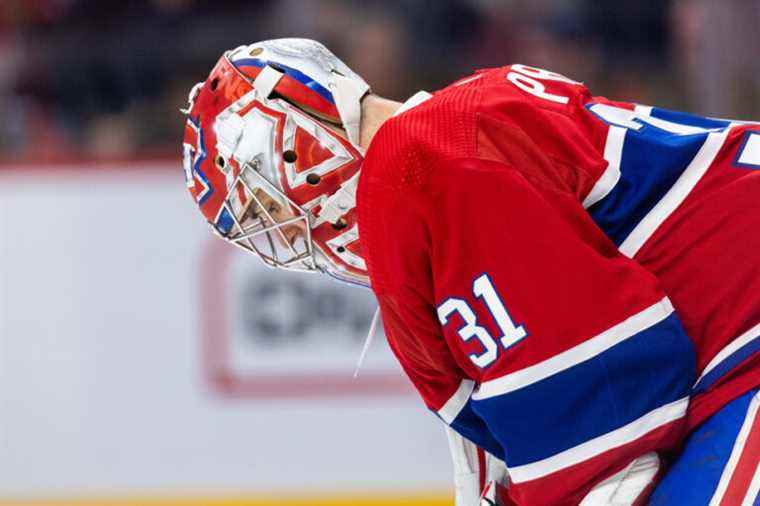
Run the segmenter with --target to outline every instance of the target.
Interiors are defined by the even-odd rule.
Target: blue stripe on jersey
[[[638,130],[628,129],[625,137],[620,165],[621,176],[615,187],[602,199],[589,208],[589,212],[596,223],[616,245],[620,246],[636,226],[667,192],[688,166],[704,143],[708,133],[685,135],[668,132],[642,121],[642,127]]]
[[[698,127],[709,129],[716,128],[725,128],[732,123],[727,120],[702,117],[682,112],[659,108],[654,107],[649,114],[653,117],[669,121],[683,125]]]
[[[486,424],[473,410],[473,401],[470,399],[452,422],[450,426],[461,435],[481,448],[504,461],[504,451],[499,443],[494,437]]]
[[[505,460],[510,468],[539,461],[619,428],[640,418],[654,409],[687,396],[695,379],[695,353],[674,312],[666,318],[588,360],[540,381],[508,393],[471,402],[473,411],[485,420],[490,430],[506,451]]]
[[[760,335],[745,344],[723,360],[718,364],[708,373],[703,376],[693,388],[693,394],[697,394],[703,392],[708,389],[726,374],[752,355],[760,351]]]
[[[705,505],[709,504],[716,491],[724,470],[727,465],[753,398],[760,390],[755,388],[727,404],[694,431],[689,437],[682,452],[657,486],[649,500],[649,506],[671,506],[675,504],[688,506]]]

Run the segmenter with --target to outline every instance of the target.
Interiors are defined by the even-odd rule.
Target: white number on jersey
[[[479,368],[484,368],[492,364],[498,357],[498,346],[495,340],[485,328],[477,324],[476,316],[467,301],[457,298],[448,298],[437,309],[439,320],[444,327],[453,313],[458,312],[465,324],[457,330],[461,339],[466,342],[475,337],[483,347],[483,351],[479,354],[474,353],[469,355],[470,360]],[[503,335],[498,339],[505,351],[528,335],[522,324],[516,327],[491,281],[487,274],[483,274],[473,281],[473,293],[475,297],[482,298]]]
[[[579,83],[560,74],[542,69],[519,64],[516,64],[511,66],[511,71],[507,74],[507,79],[519,88],[539,98],[562,104],[566,104],[570,101],[568,97],[554,94],[547,92],[545,84],[540,81],[555,81],[578,85]]]
[[[632,110],[606,104],[598,103],[588,106],[588,109],[608,124],[619,126],[627,129],[639,131],[645,124],[650,125],[666,132],[681,135],[690,135],[722,130],[724,127],[708,128],[683,124],[657,118],[650,116],[652,107],[642,106],[637,106]]]
[[[739,167],[755,169],[760,169],[760,133],[754,132],[748,132],[745,140],[736,159],[736,163]]]

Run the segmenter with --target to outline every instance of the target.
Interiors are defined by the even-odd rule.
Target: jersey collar
[[[399,109],[395,112],[393,116],[397,116],[417,106],[431,98],[433,96],[429,92],[423,91],[419,91],[412,96],[405,102],[401,105]]]

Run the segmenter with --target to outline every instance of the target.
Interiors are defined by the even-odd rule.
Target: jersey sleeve
[[[619,471],[639,455],[671,446],[680,437],[694,373],[694,352],[671,305],[654,276],[618,251],[597,227],[574,196],[530,183],[519,169],[498,162],[464,158],[442,162],[414,189],[387,191],[384,199],[372,199],[365,252],[390,345],[429,408],[459,433],[506,462],[510,480],[509,496],[517,504],[577,504],[596,481]]]

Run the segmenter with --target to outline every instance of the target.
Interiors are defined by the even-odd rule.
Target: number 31
[[[459,298],[447,298],[437,309],[438,318],[442,326],[446,326],[453,312],[458,312],[465,324],[457,330],[461,339],[466,342],[475,337],[483,347],[484,351],[479,354],[472,353],[468,356],[477,367],[484,368],[492,364],[498,357],[499,347],[487,329],[477,324],[476,316],[467,301]],[[483,274],[474,280],[472,289],[475,297],[483,299],[487,308],[497,324],[502,334],[499,341],[505,350],[517,343],[528,335],[523,325],[516,326],[509,315],[490,278],[487,274]]]

